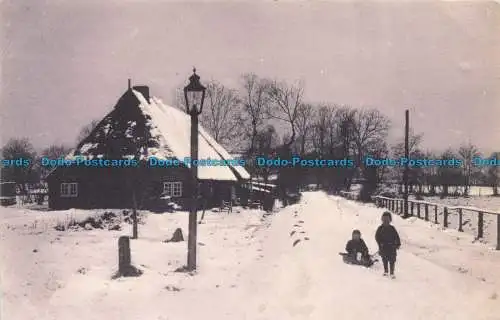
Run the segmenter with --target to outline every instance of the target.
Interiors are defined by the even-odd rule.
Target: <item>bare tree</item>
[[[314,109],[311,118],[314,119],[310,129],[311,133],[311,142],[313,151],[311,156],[327,159],[349,159],[353,145],[353,136],[355,110],[347,106],[331,105],[321,105]],[[315,169],[318,187],[320,184],[324,187],[335,190],[348,189],[352,181],[356,168],[340,167],[338,168],[321,168]]]
[[[99,123],[101,121],[96,119],[94,120],[93,120],[88,124],[81,129],[77,137],[77,143],[79,143],[83,140],[89,136]]]
[[[480,156],[480,154],[477,147],[469,143],[470,144],[463,145],[459,148],[458,153],[463,162],[462,173],[463,177],[464,195],[466,196],[470,193],[471,177],[473,172],[476,168],[473,164],[473,158]]]
[[[442,189],[441,198],[447,197],[449,194],[449,187],[455,185],[459,185],[461,180],[461,169],[456,167],[446,166],[441,166],[437,168],[438,176],[438,182],[442,185]],[[440,158],[443,160],[455,159],[458,158],[458,155],[450,149],[443,152]]]
[[[423,152],[420,149],[420,145],[423,139],[423,134],[417,134],[410,130],[409,137],[409,154],[410,158],[417,159],[423,158],[424,156]],[[413,192],[413,188],[416,183],[418,185],[419,189],[418,193],[421,194],[423,192],[424,168],[413,168],[409,167],[409,186],[410,192]],[[405,142],[403,137],[399,142],[392,146],[391,150],[394,158],[400,158],[405,157]],[[399,186],[399,192],[402,193],[403,191],[403,174],[404,168],[399,166],[393,168],[395,175],[398,179],[400,181]]]
[[[204,128],[208,130],[215,140],[219,143],[227,146],[238,142],[236,138],[240,138],[242,133],[242,111],[237,91],[226,87],[222,84],[214,80],[207,84],[207,91],[204,106],[204,111],[202,112],[200,120]]]
[[[497,166],[492,165],[488,167],[487,172],[487,178],[488,184],[492,187],[494,196],[499,196],[499,192],[498,188],[500,184],[500,168]],[[500,152],[494,152],[491,156],[490,158],[492,158],[500,160]]]
[[[49,159],[55,159],[66,156],[71,150],[71,148],[64,145],[52,145],[47,148],[43,149],[40,155],[40,158],[45,157]],[[40,170],[42,178],[45,178],[48,173],[50,172],[52,168],[44,166],[40,166]]]
[[[423,139],[423,134],[416,134],[411,130],[410,129],[409,140],[409,149],[410,157],[412,157],[412,154],[420,149],[420,145]],[[403,138],[402,140],[395,144],[392,148],[392,152],[394,156],[395,157],[399,158],[400,157],[404,157],[405,155],[405,143]]]
[[[299,155],[305,155],[307,147],[312,131],[314,118],[313,117],[314,111],[314,107],[310,104],[302,104],[298,106],[297,115],[297,119],[296,123],[298,140],[299,144]]]
[[[358,110],[353,116],[353,122],[352,120],[354,150],[358,163],[361,164],[364,156],[368,153],[376,151],[378,147],[384,143],[388,133],[390,122],[387,117],[374,108],[369,110]]]
[[[348,106],[337,106],[335,114],[331,124],[332,128],[329,131],[329,149],[328,154],[335,158],[341,158],[352,159],[351,155],[356,153],[354,151],[354,117],[357,111]],[[339,168],[334,171],[331,170],[329,181],[335,181],[335,188],[349,190],[351,186],[353,178],[356,173],[357,169],[348,167],[346,168]]]
[[[335,117],[335,124],[337,131],[335,136],[331,134],[331,142],[332,146],[337,140],[340,146],[343,157],[349,157],[353,144],[354,140],[355,120],[356,111],[351,108],[347,106],[337,107],[337,111]]]
[[[63,157],[68,154],[71,150],[71,148],[67,146],[63,145],[52,145],[47,148],[46,148],[41,152],[41,156],[46,157],[52,159],[56,159],[62,157]]]
[[[304,91],[301,83],[294,85],[290,85],[285,82],[280,82],[275,80],[269,82],[269,88],[268,92],[271,104],[271,108],[269,110],[269,117],[282,121],[288,124],[290,132],[289,138],[287,140],[284,144],[284,149],[289,150],[291,146],[295,141],[297,134],[297,123],[300,105],[302,104],[303,94]]]
[[[326,152],[328,145],[328,137],[330,136],[330,132],[333,127],[334,119],[335,115],[335,111],[334,107],[323,105],[318,108],[314,113],[313,117],[314,121],[312,125],[312,144],[314,149],[317,156],[322,157],[326,156]]]
[[[243,91],[241,95],[243,108],[243,116],[248,124],[247,135],[249,139],[248,155],[251,157],[254,155],[256,146],[256,141],[260,128],[264,125],[269,105],[268,87],[266,81],[257,77],[255,74],[245,74],[242,76],[243,82]]]
[[[438,185],[438,168],[435,166],[431,166],[423,168],[423,183],[428,187],[428,191],[429,195],[433,196],[436,195],[436,188]],[[436,159],[438,158],[434,153],[430,151],[426,151],[423,156],[427,159]]]
[[[363,160],[365,156],[372,155],[380,157],[387,154],[387,149],[386,140],[390,123],[388,118],[375,109],[370,109],[366,110],[357,110],[351,116],[350,125],[352,132],[352,139],[353,151],[356,161],[359,166],[359,171],[364,179],[361,195],[363,199],[368,201],[380,182],[381,178],[385,172],[383,167],[369,167],[364,165]]]
[[[17,182],[16,183],[25,194],[26,192],[26,183],[39,182],[39,172],[35,171],[36,151],[28,138],[21,138],[19,139],[10,139],[1,150],[2,158],[7,161],[15,161],[17,160],[22,163],[11,165],[4,165],[1,169],[0,175],[4,180]]]
[[[255,152],[260,156],[267,158],[271,158],[275,156],[276,151],[278,144],[278,137],[274,126],[270,125],[265,128],[257,133],[255,144]],[[257,164],[253,171],[257,172],[261,176],[264,178],[265,182],[267,182],[270,174],[272,173],[273,168],[265,166],[258,166]]]

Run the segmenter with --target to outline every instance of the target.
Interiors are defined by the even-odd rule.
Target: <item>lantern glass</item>
[[[203,92],[201,91],[188,91],[187,94],[188,107],[190,111],[193,111],[192,108],[195,108],[196,112],[200,112],[201,102],[203,94]]]
[[[200,82],[200,77],[196,73],[196,69],[193,69],[193,75],[189,79],[189,83],[184,89],[185,98],[186,106],[186,112],[189,114],[195,113],[200,114],[202,111],[205,94],[206,89]]]

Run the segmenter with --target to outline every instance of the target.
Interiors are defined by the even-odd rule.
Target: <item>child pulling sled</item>
[[[376,241],[379,247],[379,255],[381,256],[384,268],[384,276],[387,276],[389,272],[391,278],[395,279],[395,275],[394,275],[397,252],[401,245],[399,234],[393,225],[391,225],[392,219],[391,213],[387,211],[382,214],[382,224],[378,228],[375,235]]]

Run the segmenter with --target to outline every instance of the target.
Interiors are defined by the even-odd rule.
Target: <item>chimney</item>
[[[150,103],[150,99],[149,88],[148,86],[135,86],[131,89],[133,89],[141,93],[147,101],[149,103]]]
[[[132,89],[131,88],[131,80],[129,77],[128,82],[128,90]]]

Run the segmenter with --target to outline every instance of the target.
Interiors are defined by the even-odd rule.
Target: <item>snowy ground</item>
[[[469,197],[449,197],[442,199],[438,196],[424,196],[423,201],[444,205],[451,207],[457,206],[478,208],[490,211],[500,212],[500,197],[492,196],[492,188],[486,187],[480,187],[472,186]],[[492,244],[497,244],[497,216],[494,214],[484,214],[483,238],[480,240]],[[474,236],[478,236],[478,216],[477,211],[463,210],[463,223],[462,227],[464,232]],[[449,224],[448,227],[452,229],[458,229],[459,219],[458,210],[448,210],[449,214],[448,220]],[[441,225],[443,222],[443,207],[438,207],[438,220]],[[432,205],[429,209],[430,220],[434,221],[434,208]],[[358,184],[351,188],[351,192],[359,192],[362,186]],[[421,205],[421,216],[424,217],[424,205]],[[415,204],[414,215],[417,215],[417,208]],[[397,192],[397,186],[394,186],[392,191]],[[415,195],[410,195],[410,199],[415,200]],[[440,192],[439,186],[436,191]]]
[[[140,239],[131,241],[133,263],[145,272],[141,277],[110,280],[117,266],[117,240],[120,235],[130,234],[129,224],[121,231],[96,230],[56,231],[53,226],[72,219],[83,219],[89,212],[76,210],[65,212],[44,212],[16,209],[1,209],[1,319],[176,319],[246,319],[250,320],[283,319],[500,319],[500,253],[481,243],[473,243],[472,236],[451,230],[441,231],[431,224],[415,219],[403,220],[394,216],[394,224],[399,230],[404,243],[398,257],[397,280],[382,278],[379,264],[370,269],[345,265],[337,253],[342,250],[353,229],[360,228],[369,247],[375,251],[374,235],[382,210],[318,192],[308,192],[301,203],[264,218],[260,211],[246,211],[232,214],[208,213],[204,224],[199,225],[199,272],[195,275],[173,272],[186,261],[186,243],[162,243],[178,227],[186,231],[187,213],[158,215],[148,213],[145,225],[140,225]]]
[[[424,201],[450,206],[451,207],[456,206],[471,207],[500,212],[500,197],[484,196],[472,196],[467,198],[461,197],[450,197],[442,199],[438,196],[432,197],[424,197]],[[493,214],[484,214],[484,222],[483,231],[484,235],[482,241],[484,241],[492,244],[496,244],[497,238],[497,216]],[[463,228],[464,232],[477,236],[478,234],[478,215],[476,211],[463,210]],[[449,210],[449,228],[458,229],[459,219],[458,210]],[[438,209],[439,220],[441,224],[443,221],[443,209],[442,207]],[[430,215],[433,220],[434,212],[434,208],[430,208]],[[421,211],[423,216],[423,205]]]

